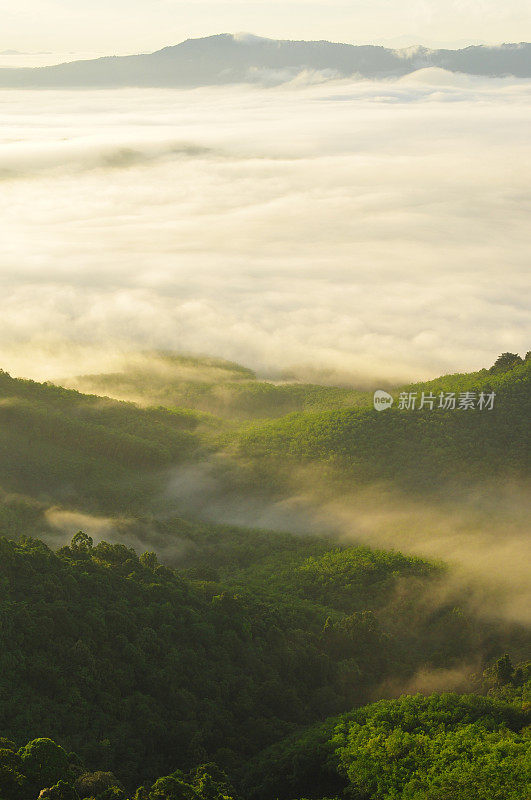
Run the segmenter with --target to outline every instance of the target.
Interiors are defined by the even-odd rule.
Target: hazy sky
[[[414,0],[330,0],[326,2],[310,2],[306,0],[268,0],[264,2],[249,0],[195,0],[187,2],[176,0],[33,0],[0,0],[1,26],[0,49],[107,52],[120,53],[151,50],[189,38],[224,32],[249,31],[260,35],[278,38],[328,39],[357,43],[387,43],[392,46],[413,43],[460,46],[480,41],[499,42],[530,40],[531,6],[526,0]]]

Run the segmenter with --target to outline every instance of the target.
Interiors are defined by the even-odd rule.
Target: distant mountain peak
[[[261,42],[275,41],[268,38],[258,36],[254,34],[247,32],[238,32],[230,35],[234,41],[239,42],[251,44]]]
[[[287,82],[303,72],[317,72],[328,78],[366,78],[374,80],[400,77],[425,67],[434,67],[449,71],[489,77],[514,76],[520,78],[531,78],[531,45],[523,42],[493,46],[473,45],[459,50],[431,49],[419,45],[396,50],[374,45],[361,46],[325,41],[300,41],[268,39],[251,33],[224,33],[185,41],[149,54],[96,59],[31,69],[0,69],[0,87],[19,88],[176,87],[188,87],[242,83]]]

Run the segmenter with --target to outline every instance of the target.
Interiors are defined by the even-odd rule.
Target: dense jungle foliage
[[[200,511],[213,498],[245,499],[251,510],[272,493],[291,495],[301,468],[311,465],[323,483],[393,485],[399,491],[428,497],[442,486],[481,487],[496,500],[496,481],[524,482],[528,474],[529,359],[504,353],[490,369],[391,390],[413,392],[496,392],[494,410],[374,410],[368,392],[285,382],[258,381],[248,369],[216,360],[160,356],[125,373],[93,381],[93,391],[114,390],[115,399],[0,375],[0,800],[318,800],[527,800],[529,793],[529,629],[483,607],[475,587],[454,579],[450,565],[410,554],[340,541],[327,529],[311,536],[259,529],[249,513],[249,527],[211,522]],[[468,693],[415,694],[417,685],[430,686],[430,675],[438,686],[447,680]],[[184,501],[195,491],[192,516]]]
[[[384,412],[368,409],[349,408],[318,413],[292,414],[277,420],[255,425],[241,432],[238,444],[239,452],[247,458],[269,466],[271,471],[285,468],[287,462],[319,462],[333,465],[343,478],[347,476],[358,483],[365,484],[385,479],[407,490],[433,492],[452,484],[472,484],[499,477],[507,480],[518,479],[529,474],[530,458],[529,419],[531,415],[531,358],[514,365],[506,372],[494,373],[487,371],[466,376],[450,376],[425,384],[408,387],[404,391],[416,393],[419,399],[422,392],[434,394],[454,392],[496,393],[493,410],[424,408],[400,409],[396,403]]]
[[[154,552],[139,556],[126,546],[104,542],[94,545],[88,535],[80,533],[56,554],[38,539],[0,540],[0,723],[4,734],[18,742],[28,740],[36,731],[76,752],[90,768],[114,772],[127,787],[176,769],[188,771],[210,760],[235,775],[250,757],[303,726],[366,701],[388,676],[410,678],[419,666],[448,667],[482,650],[491,657],[509,642],[518,652],[526,646],[526,633],[479,621],[462,609],[443,605],[427,610],[422,596],[438,578],[441,568],[416,558],[355,547],[329,550],[319,556],[284,550],[268,559],[285,565],[275,589],[268,585],[261,560],[246,569],[247,585],[238,569],[232,570],[241,592],[194,567],[178,572],[159,564]]]

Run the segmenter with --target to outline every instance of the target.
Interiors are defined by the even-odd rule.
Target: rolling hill
[[[527,421],[531,359],[504,354],[492,368],[402,388],[408,392],[496,392],[494,410],[373,410],[368,393],[341,388],[260,381],[244,367],[225,361],[166,355],[110,376],[89,376],[93,388],[137,396],[142,405],[0,374],[0,798],[7,800],[267,800],[372,798],[410,800],[523,800],[527,667],[514,667],[529,651],[528,628],[492,609],[493,599],[454,574],[445,563],[405,553],[338,541],[331,535],[304,536],[199,520],[207,498],[201,490],[195,518],[182,518],[177,502],[162,502],[167,472],[183,473],[212,460],[232,464],[217,476],[217,491],[243,503],[244,493],[292,492],[299,465],[327,467],[344,481],[393,482],[405,492],[434,492],[442,477],[491,487],[504,477],[528,478]],[[433,683],[457,684],[471,695],[431,694]],[[428,695],[366,703],[420,685]],[[198,409],[215,409],[228,388],[223,419]],[[277,399],[283,396],[291,413],[273,419]],[[69,525],[87,529],[67,538]],[[399,753],[401,769],[392,768]]]
[[[82,377],[72,382],[98,393],[133,398],[143,405],[15,378],[0,372],[0,488],[5,492],[23,495],[38,501],[103,512],[143,514],[161,493],[161,477],[178,466],[208,464],[216,453],[221,457],[213,476],[221,493],[253,488],[292,491],[297,466],[320,464],[328,475],[363,486],[384,480],[407,492],[434,492],[452,485],[463,488],[499,480],[527,480],[529,473],[529,390],[531,358],[504,369],[450,376],[393,390],[397,399],[400,391],[437,396],[451,392],[496,393],[493,410],[427,408],[401,411],[397,403],[383,413],[373,410],[370,393],[340,387],[257,380],[246,368],[213,360],[161,355],[115,374]]]
[[[120,372],[82,375],[64,379],[61,384],[85,393],[108,396],[121,400],[130,400],[142,406],[163,406],[167,408],[189,408],[238,423],[247,420],[279,417],[295,411],[320,410],[343,407],[368,406],[372,399],[367,391],[338,386],[304,383],[287,379],[279,380],[259,380],[251,370],[233,363],[213,358],[181,356],[169,353],[155,352],[127,360]]]
[[[351,408],[312,413],[291,414],[278,420],[249,426],[240,433],[236,446],[241,456],[274,472],[283,464],[320,463],[330,465],[340,474],[347,475],[358,483],[388,480],[406,489],[430,491],[453,484],[462,486],[500,478],[516,480],[529,477],[529,434],[531,362],[529,358],[501,372],[483,370],[477,373],[447,376],[426,383],[403,387],[405,393],[414,393],[419,400],[423,392],[435,398],[433,408],[400,409],[398,402],[382,413],[371,408]],[[473,408],[448,410],[438,407],[438,395],[455,393],[458,400],[460,392],[496,394],[493,410]]]
[[[190,458],[201,447],[197,431],[202,416],[185,410],[179,412],[162,409],[139,409],[134,404],[81,394],[75,391],[31,381],[12,378],[8,373],[0,372],[0,485],[5,491],[16,492],[49,501],[92,502],[101,508],[119,505],[123,508],[142,495],[142,485],[149,485],[149,477],[164,467]]]
[[[36,538],[23,537],[19,542],[0,537],[0,729],[9,741],[24,743],[36,737],[55,739],[69,752],[75,749],[88,769],[112,770],[128,788],[175,770],[189,770],[208,760],[236,775],[261,750],[308,725],[367,701],[385,679],[409,680],[422,665],[446,669],[480,653],[489,660],[508,647],[521,654],[526,635],[517,627],[485,622],[452,597],[428,611],[423,597],[437,590],[442,568],[419,559],[362,548],[330,549],[330,542],[270,536],[258,561],[248,562],[256,538],[250,530],[240,546],[247,565],[244,579],[238,549],[232,536],[234,561],[225,563],[222,577],[213,575],[211,557],[202,568],[174,570],[160,564],[154,552],[139,554],[123,544],[95,543],[81,532],[56,553]],[[6,793],[6,800],[35,800],[30,780],[27,792]],[[273,592],[267,579],[281,568],[283,577]],[[5,789],[6,770],[1,768],[5,745],[0,748],[0,789]],[[224,531],[216,532],[222,549]],[[272,780],[269,771],[260,780]],[[173,800],[164,794],[158,800]]]

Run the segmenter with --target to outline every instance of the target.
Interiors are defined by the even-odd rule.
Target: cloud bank
[[[528,351],[527,289],[530,82],[510,80],[485,80],[427,69],[393,82],[319,81],[319,75],[304,76],[289,86],[266,89],[139,90],[59,92],[0,91],[0,110],[5,121],[0,147],[2,242],[0,270],[4,306],[0,324],[0,363],[6,370],[51,379],[67,371],[94,371],[94,361],[103,368],[118,352],[158,348],[215,355],[242,362],[270,376],[287,370],[336,372],[346,378],[418,378],[489,365],[500,351]]]

